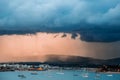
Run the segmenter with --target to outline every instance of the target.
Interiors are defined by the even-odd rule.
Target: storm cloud
[[[72,38],[74,38],[76,37],[73,35],[77,33],[81,35],[81,40],[87,41],[90,42],[108,42],[119,41],[120,39],[120,9],[120,0],[76,0],[72,1],[68,0],[24,0],[11,0],[13,1],[7,0],[0,0],[0,34],[23,34],[27,33],[46,32],[64,32],[73,34]]]
[[[49,33],[51,34],[43,33],[38,33],[35,35],[4,35],[0,36],[0,62],[22,62],[24,61],[28,62],[45,61],[46,59],[46,55],[62,55],[75,56],[90,57],[100,59],[106,59],[119,58],[120,56],[119,51],[120,53],[120,41],[116,42],[108,43],[90,43],[83,41],[82,41],[78,38],[82,36],[81,35],[77,35],[80,36],[75,39],[73,39],[69,38],[73,35],[69,34],[66,34],[67,36],[63,38],[61,38],[62,35],[66,35],[63,33]],[[55,38],[53,37],[58,36]]]

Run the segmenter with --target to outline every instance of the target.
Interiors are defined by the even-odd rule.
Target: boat
[[[32,72],[31,75],[38,75],[38,73],[36,72]]]
[[[26,76],[22,74],[17,76],[21,78],[26,78]]]
[[[109,77],[110,77],[114,76],[111,74],[106,75]]]
[[[62,72],[58,72],[55,74],[61,74],[61,75],[65,73]]]
[[[98,73],[96,73],[95,80],[100,80],[100,74]]]
[[[86,77],[88,77],[88,73],[87,68],[84,68],[83,71],[82,77],[88,78]]]
[[[82,77],[88,78],[86,77],[88,77],[88,73],[84,73],[83,75],[82,73]]]
[[[78,74],[74,74],[73,76],[80,76]]]

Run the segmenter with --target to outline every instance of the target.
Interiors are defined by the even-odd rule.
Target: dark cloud
[[[90,30],[83,32],[79,33],[81,34],[81,40],[83,40],[89,42],[112,42],[119,41],[120,39],[120,29],[117,30],[111,29],[112,30],[108,29],[101,29],[103,30],[98,29],[96,30]]]
[[[1,35],[6,34],[23,34],[41,32],[62,32],[69,33],[73,34],[72,38],[74,39],[77,35],[74,34],[78,33],[81,35],[81,39],[85,41],[94,42],[94,41],[99,42],[108,42],[119,41],[120,39],[119,37],[120,33],[119,34],[120,30],[120,0],[90,0],[92,1],[86,0],[76,0],[72,1],[68,0],[24,0],[11,0],[13,1],[7,0],[0,0],[0,33]],[[102,27],[102,31],[101,29]],[[117,33],[116,31],[117,29]]]
[[[72,34],[71,38],[75,39],[78,35],[76,33],[72,33]]]
[[[61,36],[62,38],[67,36],[65,33]]]

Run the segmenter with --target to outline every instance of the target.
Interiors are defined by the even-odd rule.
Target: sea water
[[[118,73],[109,74],[107,73],[101,73],[89,72],[85,72],[78,70],[61,70],[63,71],[55,70],[50,70],[48,71],[23,71],[7,72],[0,72],[0,80],[120,80],[120,74]],[[24,77],[20,77],[19,75],[24,75]],[[38,73],[36,74],[30,74],[32,73]]]

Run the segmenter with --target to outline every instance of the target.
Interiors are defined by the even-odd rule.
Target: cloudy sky
[[[13,1],[7,0],[0,0],[0,52],[1,56],[0,57],[0,61],[10,61],[21,60],[21,58],[25,61],[40,61],[40,57],[47,54],[72,55],[83,56],[105,59],[117,57],[120,57],[119,51],[120,45],[120,0],[66,0],[11,0]]]

